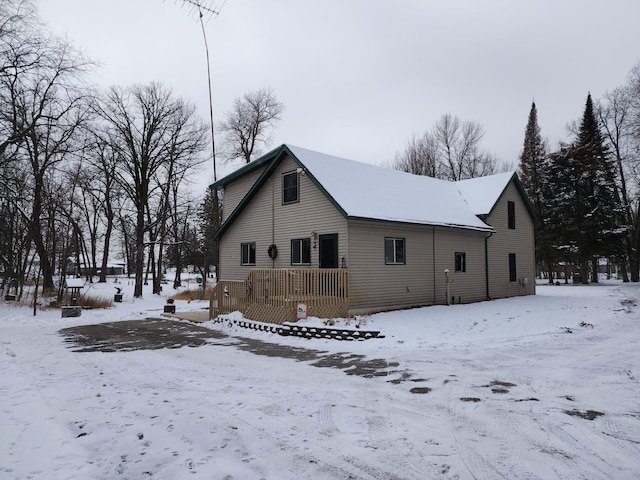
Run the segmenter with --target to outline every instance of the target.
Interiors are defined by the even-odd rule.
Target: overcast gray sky
[[[214,115],[218,121],[237,96],[268,86],[287,107],[273,137],[273,146],[286,143],[373,164],[389,164],[414,133],[422,133],[445,113],[481,124],[487,133],[482,144],[502,161],[517,165],[532,99],[537,103],[541,131],[553,149],[560,140],[571,140],[565,129],[567,123],[581,117],[588,91],[596,98],[622,84],[640,55],[640,0],[323,0],[215,0],[216,9],[223,5],[219,16],[209,19],[206,27],[212,64]],[[179,95],[196,104],[203,118],[208,118],[207,72],[203,38],[197,18],[177,0],[37,0],[41,16],[57,34],[66,35],[89,56],[103,64],[94,77],[97,84],[104,86],[160,81]]]

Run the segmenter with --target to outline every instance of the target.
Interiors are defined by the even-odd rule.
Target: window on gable
[[[241,243],[241,265],[255,265],[256,259],[256,245],[253,241],[253,243]]]
[[[295,203],[299,201],[299,176],[296,170],[293,172],[285,173],[282,177],[282,198],[283,204]]]
[[[297,239],[291,240],[291,265],[309,265],[311,262],[311,243],[309,238],[304,238],[302,239]]]
[[[513,282],[517,281],[516,260],[516,254],[514,253],[509,253],[509,282]]]
[[[455,252],[455,272],[466,272],[466,253],[464,252]]]
[[[403,238],[385,237],[385,264],[391,265],[396,264],[405,264],[405,252],[406,250],[405,239]]]
[[[512,201],[508,201],[508,228],[511,229],[515,229],[515,203]]]

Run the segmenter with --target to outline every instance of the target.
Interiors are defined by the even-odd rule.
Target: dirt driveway
[[[365,356],[351,353],[331,353],[310,348],[303,348],[278,344],[251,338],[229,336],[219,331],[203,327],[193,323],[171,319],[149,318],[144,320],[124,321],[72,327],[59,330],[70,348],[76,352],[124,352],[145,349],[154,349],[213,346],[239,349],[258,355],[291,359],[318,367],[339,369],[349,375],[356,375],[368,378],[379,377],[390,377],[389,381],[395,383],[406,381],[420,382],[420,379],[413,379],[407,371],[398,369],[399,364],[382,359],[367,359]],[[417,389],[415,393],[426,393]]]

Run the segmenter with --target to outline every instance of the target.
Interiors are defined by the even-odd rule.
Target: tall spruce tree
[[[591,264],[591,280],[597,283],[598,259],[616,255],[621,252],[623,231],[620,227],[620,204],[615,183],[615,167],[608,150],[593,108],[593,102],[589,93],[576,139],[572,144],[561,146],[560,150],[549,155],[542,188],[544,205],[543,220],[545,227],[545,234],[551,242],[551,246],[561,260],[579,267],[583,284],[589,282],[589,264]]]
[[[536,104],[532,102],[524,137],[523,149],[520,158],[520,180],[530,200],[538,220],[535,227],[536,255],[537,261],[540,266],[540,270],[548,272],[549,283],[553,283],[552,266],[554,262],[551,240],[548,236],[544,221],[544,211],[543,190],[547,151],[546,144],[542,138],[538,120]]]
[[[573,144],[562,144],[560,150],[550,154],[543,189],[545,206],[543,219],[546,235],[556,259],[568,265],[578,265],[583,283],[588,283],[588,262],[592,257],[593,246],[590,242],[593,230],[593,201],[585,168],[590,158],[590,150]]]
[[[590,256],[592,263],[592,281],[597,282],[598,266],[598,258],[620,254],[622,250],[622,231],[620,227],[621,213],[621,205],[615,181],[615,165],[606,143],[595,113],[592,98],[588,95],[583,116],[575,145],[581,158],[582,166],[582,174],[576,183],[585,190],[587,205],[584,234],[587,238],[582,240],[584,251],[582,257]]]

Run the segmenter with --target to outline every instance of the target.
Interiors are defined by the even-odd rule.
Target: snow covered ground
[[[381,330],[385,337],[356,342],[286,337],[209,322],[202,325],[230,337],[208,340],[204,346],[118,352],[76,352],[58,331],[76,325],[160,317],[165,298],[149,295],[134,301],[125,287],[125,302],[105,311],[84,311],[80,318],[61,318],[60,310],[40,312],[34,317],[29,308],[0,304],[0,479],[277,479],[636,479],[640,466],[640,285],[611,282],[592,286],[538,286],[538,295],[466,305],[442,306],[373,315],[359,320],[360,328]],[[319,361],[253,354],[243,338],[341,355],[346,364],[337,369]],[[357,375],[357,360],[380,366],[376,377]],[[178,311],[202,308],[205,302],[177,302]]]

